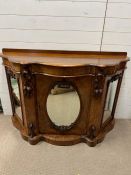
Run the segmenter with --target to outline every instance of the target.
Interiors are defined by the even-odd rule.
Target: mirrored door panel
[[[15,109],[14,109],[16,114],[22,119],[22,114],[20,100],[20,94],[19,90],[18,81],[16,78],[12,77],[10,78],[11,82],[12,96],[13,100],[12,98],[13,102],[13,104]]]
[[[77,92],[73,86],[71,84],[67,83],[60,82],[56,84],[52,87],[49,93],[47,100],[47,112],[50,119],[55,125],[60,126],[69,126],[76,121],[77,118],[79,114],[80,110],[80,101],[79,96]]]
[[[103,119],[103,123],[108,119],[112,116],[111,115],[113,107],[115,97],[118,81],[118,80],[114,81],[109,83],[107,95],[106,100],[104,112]]]

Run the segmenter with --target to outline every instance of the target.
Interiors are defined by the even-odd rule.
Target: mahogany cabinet
[[[105,52],[83,51],[57,51],[37,50],[15,49],[3,49],[2,58],[6,70],[12,106],[13,114],[12,118],[13,124],[20,132],[23,138],[31,144],[35,144],[42,140],[57,145],[72,145],[81,142],[85,142],[90,146],[94,146],[102,141],[107,133],[112,129],[113,129],[115,120],[114,115],[119,93],[123,75],[128,59],[126,52]]]

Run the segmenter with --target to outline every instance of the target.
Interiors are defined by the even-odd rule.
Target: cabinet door
[[[111,82],[109,81],[107,85],[107,91],[106,100],[103,116],[103,124],[111,120],[114,116],[115,109],[116,103],[117,102],[116,97],[118,93],[117,91],[118,85],[119,80],[118,79],[116,80]],[[113,109],[114,107],[114,111]]]
[[[39,129],[40,133],[51,134],[85,134],[87,133],[88,125],[88,119],[91,96],[91,78],[90,76],[76,77],[70,78],[54,77],[42,75],[37,75],[36,77],[37,91],[37,95],[38,115]]]
[[[6,68],[7,80],[9,89],[11,102],[12,108],[13,116],[17,116],[18,117],[22,120],[23,120],[22,108],[21,103],[20,86],[19,78],[15,75],[14,76],[13,72],[7,69]]]

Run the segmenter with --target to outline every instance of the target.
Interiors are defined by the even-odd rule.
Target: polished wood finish
[[[121,84],[124,71],[127,61],[129,60],[126,52],[110,52],[76,51],[58,51],[36,50],[14,49],[3,49],[1,56],[6,69],[11,99],[14,99],[10,85],[10,76],[14,75],[18,78],[21,101],[20,99],[23,117],[22,121],[13,109],[13,113],[12,120],[15,127],[19,129],[23,138],[33,144],[35,144],[42,140],[57,145],[70,145],[85,141],[90,146],[94,146],[103,140],[107,132],[109,132],[114,126],[114,115],[116,106]],[[70,82],[74,86],[78,93],[81,105],[79,115],[77,119],[69,128],[61,126],[62,127],[54,127],[54,125],[49,118],[46,108],[46,103],[50,88],[54,85],[55,82]],[[111,115],[106,122],[102,123],[103,119],[103,115],[108,88],[109,83],[118,79],[118,82],[115,99]],[[12,108],[14,109],[13,100],[12,100]]]

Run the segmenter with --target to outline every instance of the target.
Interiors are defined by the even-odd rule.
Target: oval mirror
[[[47,112],[50,119],[55,125],[60,126],[69,126],[76,121],[77,118],[79,114],[80,108],[80,101],[78,93],[76,91],[72,85],[68,83],[58,82],[60,83],[55,84],[53,88],[51,89],[47,99]]]

